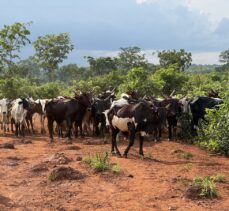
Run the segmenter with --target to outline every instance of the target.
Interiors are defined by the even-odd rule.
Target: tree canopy
[[[54,81],[55,79],[55,71],[58,67],[59,64],[63,62],[63,60],[67,58],[68,53],[73,50],[73,46],[71,43],[70,38],[68,33],[59,33],[61,34],[53,35],[46,35],[42,37],[37,37],[39,38],[35,41],[33,43],[36,53],[35,52],[35,57],[42,67],[48,71],[49,75],[49,81]]]
[[[191,64],[192,60],[192,54],[189,52],[187,52],[183,49],[178,50],[180,51],[172,50],[167,50],[159,51],[158,54],[159,61],[161,66],[166,67],[167,67],[170,65],[177,64],[177,66],[178,70],[183,71],[188,68]]]

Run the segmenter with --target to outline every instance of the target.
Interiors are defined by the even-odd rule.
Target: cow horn
[[[169,96],[170,97],[172,97],[175,93],[175,88]]]

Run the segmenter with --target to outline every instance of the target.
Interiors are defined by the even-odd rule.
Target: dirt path
[[[119,164],[122,170],[121,175],[115,175],[109,172],[101,173],[95,173],[76,159],[79,155],[81,157],[98,152],[110,151],[110,144],[94,145],[86,145],[82,139],[78,139],[73,142],[72,146],[78,146],[79,150],[66,150],[69,144],[55,140],[55,144],[49,145],[47,137],[28,137],[27,140],[32,140],[32,144],[22,144],[18,138],[10,137],[0,137],[0,143],[14,141],[15,143],[15,149],[0,149],[0,210],[91,210],[102,210],[107,211],[112,210],[160,210],[199,211],[203,210],[224,211],[229,211],[229,159],[217,156],[211,156],[206,152],[194,146],[165,141],[157,143],[146,141],[144,149],[147,159],[141,159],[138,155],[138,140],[130,151],[128,159],[113,157],[111,155],[111,162]],[[53,166],[48,165],[48,171],[35,172],[31,172],[31,167],[45,161],[59,151],[72,160],[67,166],[69,166],[80,171],[86,175],[86,178],[82,180],[66,180],[51,182],[48,179],[48,175]],[[217,184],[218,198],[213,200],[191,200],[184,198],[184,193],[189,182],[196,176],[216,175],[221,173],[228,177],[227,183]],[[194,156],[188,161],[174,153],[175,150],[182,150],[190,153]],[[126,143],[120,145],[120,150],[124,150]],[[90,142],[97,141],[96,139],[88,138]]]

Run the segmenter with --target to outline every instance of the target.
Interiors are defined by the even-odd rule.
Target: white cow
[[[8,116],[8,100],[5,98],[4,98],[0,100],[0,112],[1,120],[2,128],[4,132],[4,135],[7,129],[9,132],[9,127]]]
[[[24,133],[25,121],[26,115],[28,111],[29,106],[29,102],[24,98],[23,99],[19,98],[15,100],[12,105],[11,116],[15,124],[16,130],[16,136],[21,135],[25,136],[24,135]]]

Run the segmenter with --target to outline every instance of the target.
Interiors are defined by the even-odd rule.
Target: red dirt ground
[[[98,139],[88,137],[74,140],[72,145],[67,144],[64,140],[55,139],[55,143],[50,146],[48,136],[29,136],[24,139],[31,140],[33,144],[22,144],[18,142],[22,139],[15,138],[11,133],[0,137],[0,143],[15,141],[15,149],[0,149],[0,211],[11,210],[73,210],[101,210],[105,211],[114,210],[153,210],[157,211],[161,210],[196,211],[208,210],[219,211],[229,211],[229,159],[224,157],[217,156],[213,156],[195,146],[182,144],[174,142],[163,141],[158,143],[151,141],[145,141],[144,150],[147,159],[141,159],[138,154],[138,140],[132,148],[131,148],[128,159],[110,156],[111,163],[117,163],[121,168],[121,172],[118,176],[110,172],[96,173],[80,162],[75,159],[79,156],[83,157],[98,152],[110,152],[110,144],[92,144],[88,145],[82,140],[87,139],[91,142],[95,141],[97,143]],[[70,163],[66,165],[78,170],[86,175],[85,179],[81,180],[65,180],[50,182],[47,177],[54,166],[48,166],[48,171],[36,172],[31,172],[30,168],[35,165],[43,162],[57,152],[64,153],[65,156],[71,159]],[[185,190],[192,179],[196,176],[216,175],[220,173],[227,176],[227,183],[217,183],[218,198],[212,199],[191,200],[184,197]],[[173,151],[178,149],[190,153],[194,156],[189,160],[180,157]],[[122,143],[119,143],[119,148],[123,152],[126,146],[126,140]],[[76,146],[81,149],[76,150],[67,150],[67,146]]]

